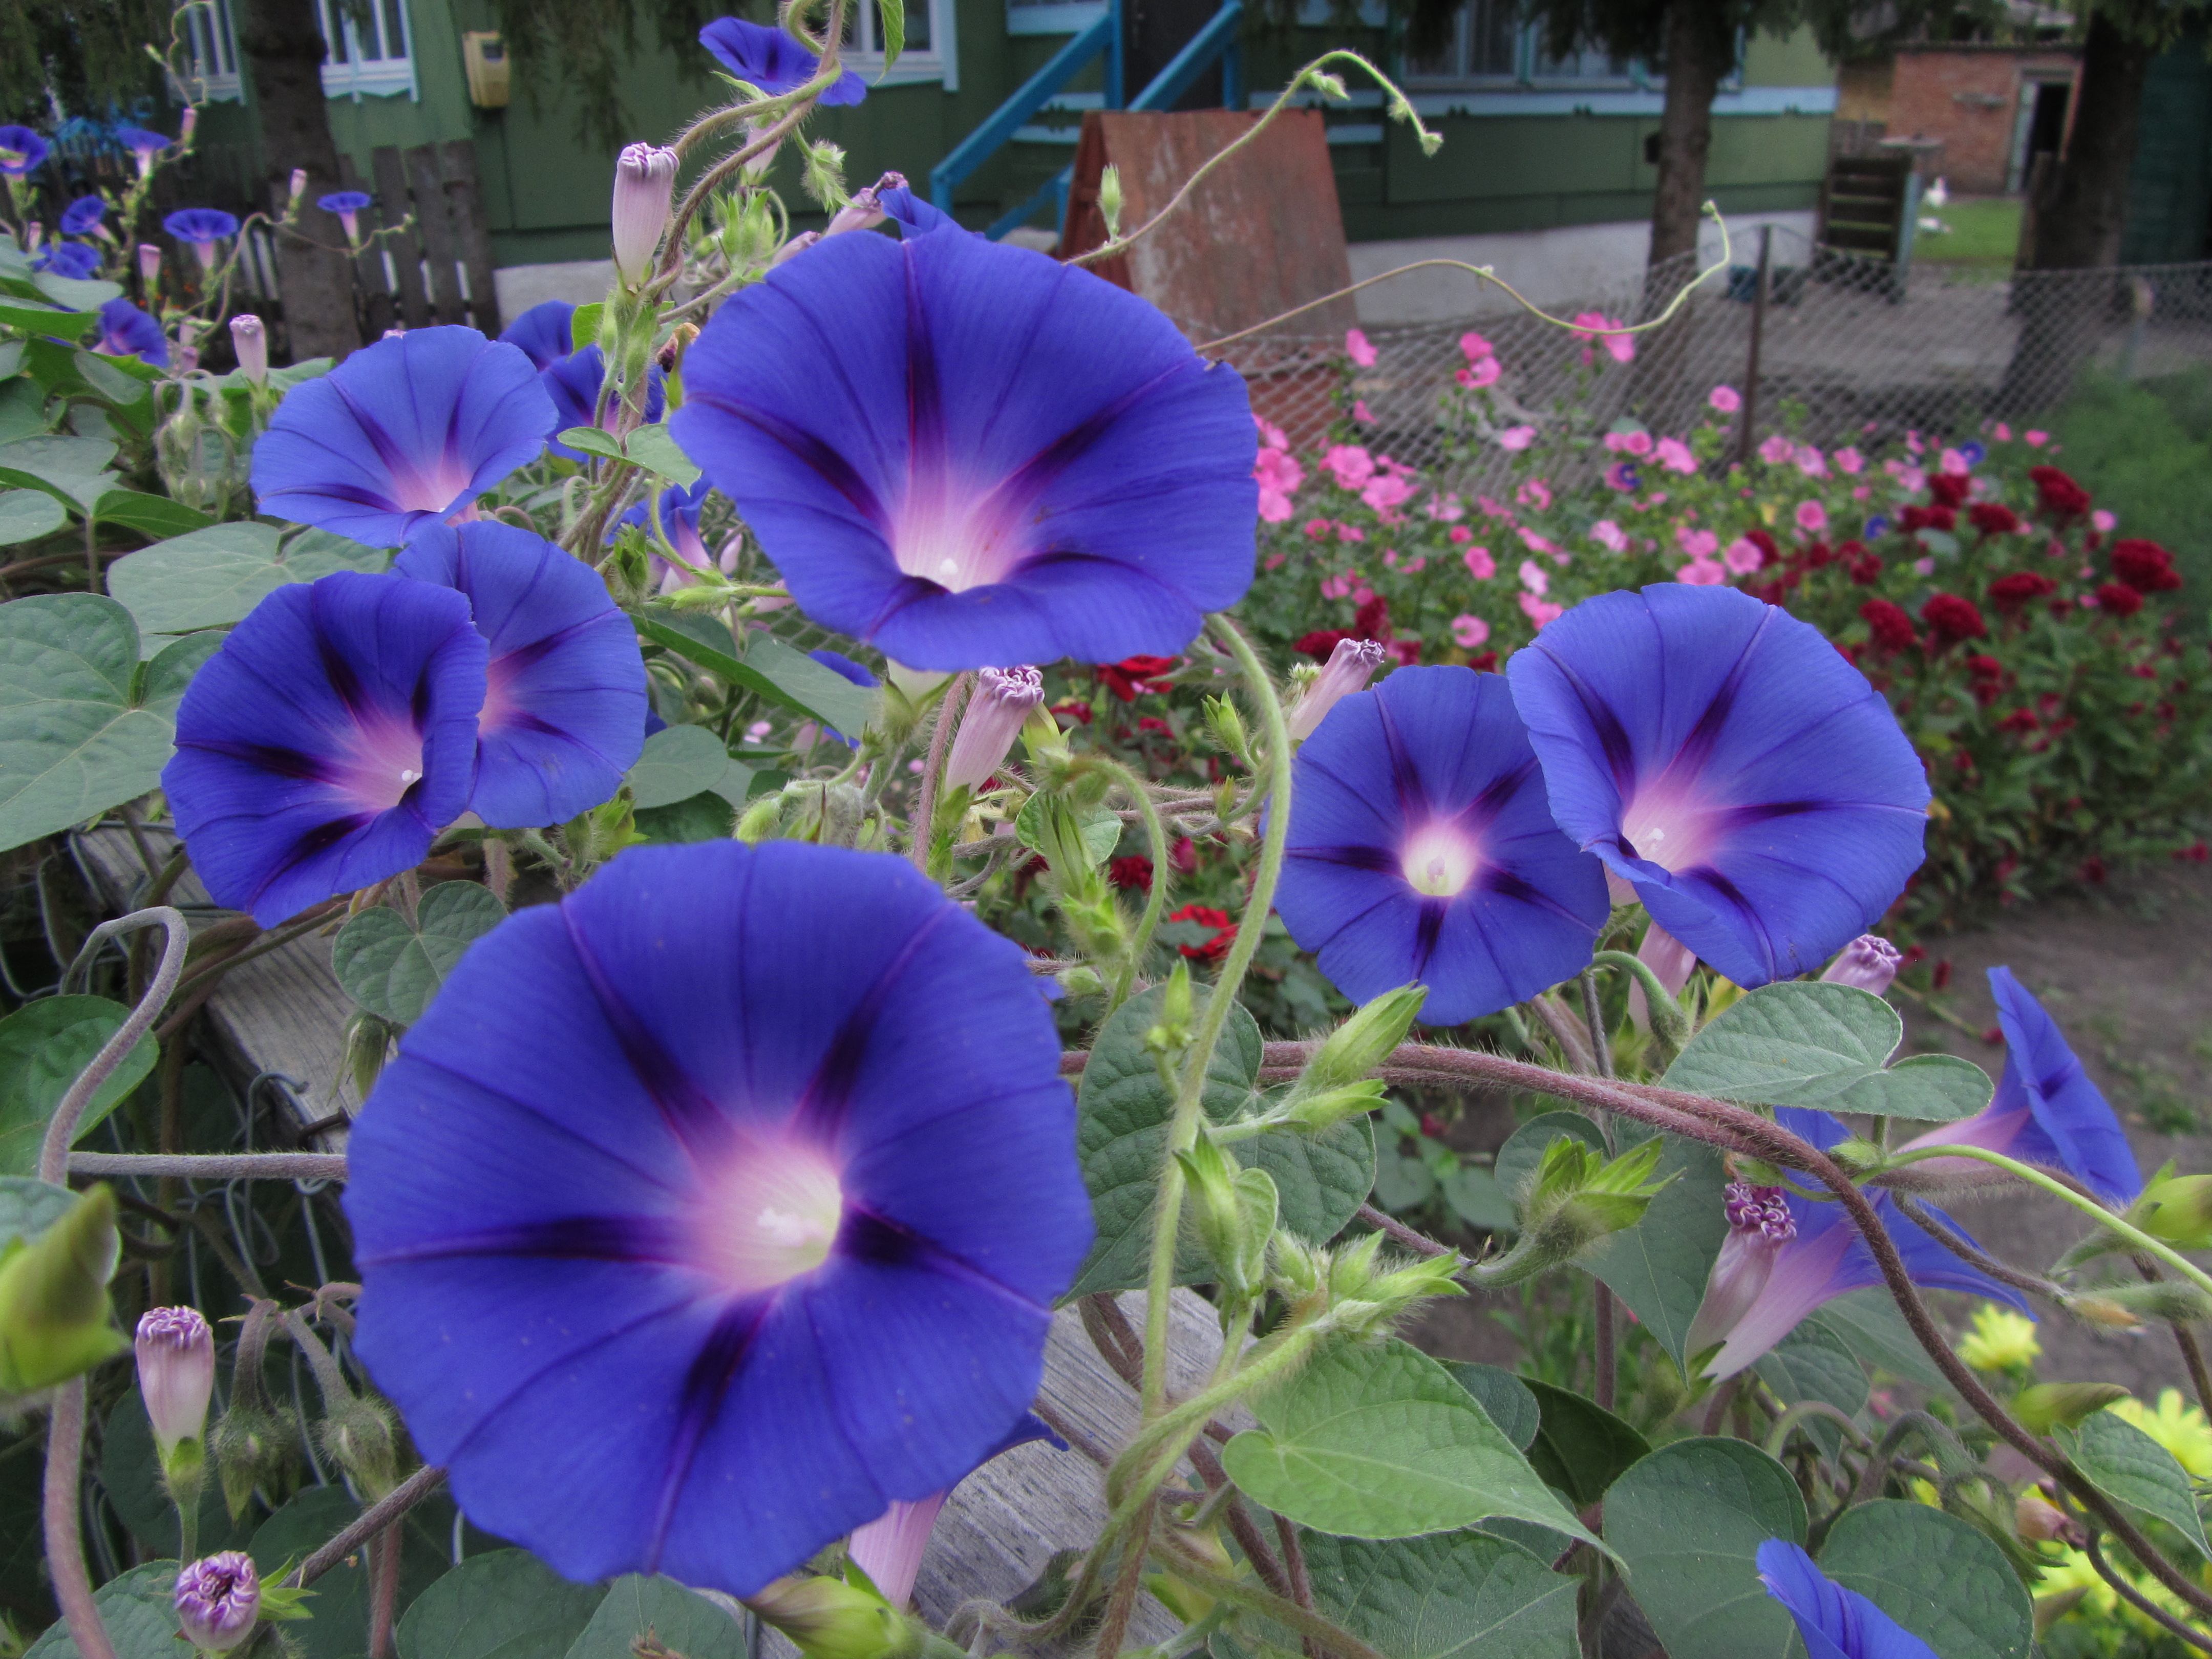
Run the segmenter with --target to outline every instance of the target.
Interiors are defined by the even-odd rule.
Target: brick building
[[[1908,140],[1926,146],[1923,172],[1945,177],[1952,191],[1969,196],[2015,192],[2023,188],[2034,155],[2063,149],[2080,66],[2076,48],[1962,44],[1902,47],[1887,66],[1887,85],[1862,81],[1854,108],[1838,117],[1859,116],[1883,126],[1887,141]]]

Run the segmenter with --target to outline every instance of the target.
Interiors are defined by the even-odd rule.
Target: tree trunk
[[[2137,149],[2143,86],[2154,49],[2148,42],[2130,37],[2101,9],[2094,14],[2087,33],[2077,100],[2051,198],[2039,217],[2033,258],[2034,268],[2046,270],[2100,269],[2118,265],[2125,221],[2130,175]]]
[[[264,195],[272,212],[282,213],[294,168],[305,168],[309,178],[297,222],[299,234],[278,234],[278,273],[289,356],[294,362],[324,356],[341,357],[361,344],[343,229],[335,217],[315,206],[316,199],[342,188],[320,70],[325,51],[310,0],[246,0],[240,45],[252,73],[264,161]]]
[[[1711,106],[1721,81],[1732,65],[1734,34],[1720,6],[1709,0],[1676,0],[1669,8],[1665,33],[1665,92],[1659,139],[1658,172],[1648,264],[1653,266],[1696,249],[1711,142]]]

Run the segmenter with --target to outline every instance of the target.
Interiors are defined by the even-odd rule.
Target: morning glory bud
[[[1386,1085],[1369,1075],[1402,1041],[1427,995],[1427,987],[1413,983],[1371,1000],[1327,1038],[1278,1109],[1285,1118],[1304,1128],[1316,1132],[1380,1106]]]
[[[1123,186],[1117,165],[1103,168],[1097,191],[1097,203],[1109,240],[1118,238],[1120,222],[1125,203]]]
[[[884,173],[874,185],[862,187],[831,219],[824,234],[829,236],[857,230],[871,229],[883,223],[887,216],[880,202],[881,192],[907,186],[906,177],[894,171]]]
[[[229,325],[240,373],[257,386],[266,386],[268,373],[268,345],[264,326],[258,316],[244,314],[232,319]]]
[[[923,1653],[926,1632],[874,1592],[836,1577],[786,1577],[773,1582],[745,1601],[760,1620],[790,1638],[807,1659],[912,1659]]]
[[[135,1344],[139,1385],[155,1440],[165,1465],[171,1462],[179,1443],[202,1440],[213,1388],[216,1361],[211,1328],[203,1315],[191,1307],[164,1307],[149,1310],[137,1323]]]
[[[773,269],[812,247],[822,240],[822,233],[808,230],[793,236],[781,246],[769,261],[769,268]]]
[[[289,180],[289,204],[295,211],[308,184],[309,174],[305,168],[295,168],[292,173]]]
[[[1893,980],[1903,958],[1900,951],[1890,941],[1872,934],[1863,934],[1847,945],[1820,976],[1822,981],[1844,984],[1881,994],[1885,993]]]
[[[2056,1426],[2075,1427],[2094,1413],[2129,1395],[2127,1389],[2118,1384],[2099,1382],[2033,1383],[2014,1395],[2008,1409],[2033,1433],[2048,1435]]]
[[[2162,1174],[2135,1201],[2124,1217],[2131,1224],[2160,1241],[2190,1251],[2212,1247],[2212,1176],[2174,1176]]]
[[[649,275],[671,213],[671,198],[678,161],[675,150],[636,143],[625,148],[618,157],[612,207],[612,236],[615,263],[623,280],[635,285]]]
[[[1175,1154],[1188,1183],[1197,1235],[1225,1289],[1240,1297],[1254,1295],[1264,1285],[1267,1246],[1276,1227],[1279,1199],[1273,1180],[1262,1169],[1239,1170],[1233,1157],[1202,1128],[1191,1151]]]
[[[1249,764],[1249,738],[1240,714],[1229,698],[1208,698],[1202,700],[1206,719],[1214,741],[1232,757]]]
[[[226,1653],[238,1647],[253,1634],[259,1614],[261,1594],[258,1574],[250,1556],[242,1552],[227,1551],[202,1559],[185,1566],[177,1577],[173,1602],[183,1634],[200,1652]]]
[[[1034,667],[1020,666],[1010,668],[986,667],[978,672],[975,690],[965,709],[948,759],[945,786],[948,791],[955,787],[981,788],[1003,763],[1031,712],[1042,703],[1044,694],[1041,673]]]
[[[1725,1190],[1724,1206],[1729,1230],[1713,1267],[1705,1295],[1696,1314],[1685,1344],[1685,1352],[1693,1354],[1725,1340],[1764,1291],[1781,1249],[1796,1237],[1796,1226],[1783,1188],[1732,1182]]]
[[[28,1243],[18,1240],[0,1249],[0,1397],[36,1392],[81,1374],[130,1346],[112,1323],[106,1289],[119,1253],[115,1199],[108,1187],[88,1189],[57,1222]]]
[[[187,106],[181,115],[179,143],[180,149],[189,150],[193,143],[198,116],[198,106]]]
[[[163,251],[157,244],[139,244],[137,250],[140,274],[149,300],[159,286]]]
[[[1288,727],[1292,741],[1302,741],[1311,736],[1328,713],[1343,697],[1363,690],[1386,655],[1385,647],[1378,641],[1346,639],[1337,642],[1328,661],[1289,714]]]

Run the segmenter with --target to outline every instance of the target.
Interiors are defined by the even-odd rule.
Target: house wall
[[[2025,97],[2033,100],[2034,83],[2045,80],[2072,80],[2078,73],[2078,57],[2068,51],[2027,51],[2009,47],[1957,46],[1900,50],[1896,55],[1887,106],[1887,129],[1889,138],[1941,139],[1943,149],[1923,170],[1943,176],[1953,191],[1965,195],[2003,193]]]

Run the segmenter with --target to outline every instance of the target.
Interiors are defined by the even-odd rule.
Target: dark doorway
[[[1125,35],[1124,96],[1133,100],[1218,11],[1221,0],[1125,0],[1123,10]],[[1219,107],[1222,98],[1221,70],[1218,63],[1207,70],[1171,107],[1178,111]]]
[[[2063,146],[2071,88],[2069,82],[2046,82],[2035,84],[2033,112],[2031,115],[2023,162],[2023,171],[2032,171],[2035,156],[2045,154],[2057,155]]]

